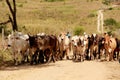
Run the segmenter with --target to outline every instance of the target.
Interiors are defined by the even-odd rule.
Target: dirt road
[[[92,61],[78,62],[76,63],[69,60],[62,60],[64,61],[59,61],[55,63],[46,64],[30,66],[31,65],[25,65],[17,67],[8,67],[4,69],[0,70],[0,80],[120,80],[120,64],[117,62],[102,62]]]

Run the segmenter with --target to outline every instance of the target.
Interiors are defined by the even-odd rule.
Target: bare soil
[[[105,62],[91,61],[78,62],[74,62],[70,60],[65,60],[61,61],[58,61],[54,63],[44,64],[34,65],[32,66],[27,64],[18,66],[14,67],[16,66],[1,68],[0,73],[0,80],[120,80],[120,63],[116,62],[118,61],[109,62]]]

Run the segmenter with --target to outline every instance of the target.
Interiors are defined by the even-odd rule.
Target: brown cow
[[[104,35],[104,45],[106,52],[106,56],[107,56],[109,61],[113,60],[113,58],[114,52],[117,46],[117,43],[115,38],[114,37],[110,37],[106,32]]]
[[[97,34],[92,34],[92,35],[88,37],[88,51],[87,55],[89,60],[95,60],[93,59],[97,58],[98,50],[98,44],[99,38]]]
[[[27,40],[29,40],[30,48],[30,56],[31,62],[30,60],[31,64],[35,63],[36,65],[38,62],[38,60],[37,59],[39,50],[37,40],[38,39],[36,35],[31,35],[33,36],[29,35],[29,39]]]
[[[50,62],[52,60],[54,63],[55,61],[55,59],[56,53],[58,49],[58,41],[56,36],[52,35],[42,35],[40,34],[38,35],[38,34],[33,36],[29,36],[30,47],[30,51],[32,55],[31,56],[31,62],[32,64],[35,60],[35,62],[39,62],[40,61],[41,63],[41,60],[43,64],[44,61],[44,57],[46,61],[46,62]],[[36,58],[39,56],[39,59]]]
[[[44,53],[45,51],[46,59],[47,57],[48,58],[48,55],[49,57],[49,59],[47,59],[49,61],[47,62],[50,62],[52,58],[53,62],[55,62],[55,56],[58,49],[58,41],[56,36],[52,35],[46,35],[44,36],[38,36],[37,43],[38,43],[38,47],[41,51],[42,49]],[[47,54],[48,52],[50,54]],[[47,53],[46,52],[47,50]]]

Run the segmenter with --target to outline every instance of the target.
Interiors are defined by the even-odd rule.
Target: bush
[[[120,28],[120,22],[117,23],[117,28]]]
[[[103,0],[102,3],[106,5],[108,5],[112,2],[109,0]]]
[[[92,13],[87,16],[89,17],[96,17],[98,15],[96,13]]]
[[[80,35],[84,33],[84,29],[79,26],[80,27],[76,27],[74,30],[74,35]]]
[[[109,19],[104,20],[104,25],[107,26],[113,26],[117,25],[116,19],[115,21],[113,18],[109,18]]]
[[[107,9],[109,10],[113,10],[113,8],[111,7],[109,8]]]
[[[0,33],[2,33],[2,29],[4,29],[4,34],[7,35],[11,32],[10,31],[6,29],[8,28],[4,25],[0,25]]]
[[[113,30],[113,31],[120,28],[120,22],[118,22],[115,20],[111,18],[104,20],[104,27],[105,25],[106,29]]]

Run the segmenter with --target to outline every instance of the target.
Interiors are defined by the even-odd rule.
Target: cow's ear
[[[103,45],[105,42],[105,40],[103,40],[102,43]]]
[[[16,39],[21,39],[18,37],[16,37]]]
[[[29,38],[27,38],[26,41],[29,41]]]
[[[3,38],[6,40],[9,38],[7,37]]]
[[[31,37],[30,33],[27,33],[28,36]]]

